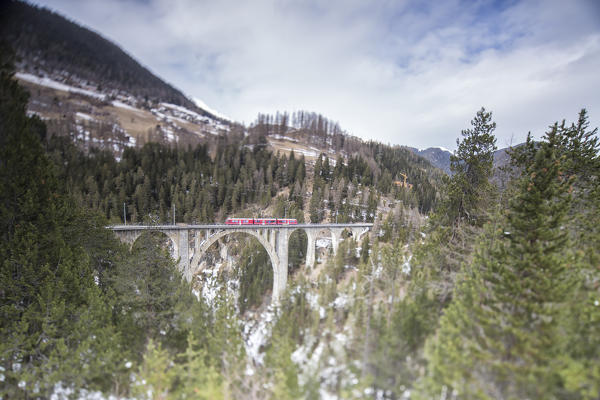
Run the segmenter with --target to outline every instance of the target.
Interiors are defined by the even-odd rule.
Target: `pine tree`
[[[451,170],[453,174],[448,185],[449,204],[447,204],[444,211],[448,214],[450,222],[465,220],[472,224],[482,219],[484,207],[489,199],[491,186],[489,180],[492,173],[493,159],[493,153],[496,149],[496,140],[493,134],[497,124],[492,121],[492,113],[482,108],[471,122],[472,128],[461,131],[462,140],[457,140],[457,150],[451,157]]]
[[[240,281],[238,303],[240,312],[243,313],[247,310],[259,306],[263,302],[265,293],[269,291],[272,287],[273,281],[273,271],[268,254],[262,245],[254,238],[238,239],[243,240],[244,245],[239,260],[239,264],[235,271]]]
[[[559,398],[561,383],[555,363],[564,349],[563,332],[558,322],[565,311],[566,302],[573,289],[573,275],[569,269],[572,260],[568,253],[568,244],[564,224],[570,201],[569,189],[570,181],[563,174],[564,159],[557,158],[557,143],[551,140],[543,143],[520,180],[518,193],[512,202],[505,219],[505,228],[499,231],[490,226],[486,239],[480,247],[471,266],[463,271],[464,279],[456,289],[456,297],[442,318],[436,336],[428,342],[427,353],[430,362],[428,377],[425,381],[427,397],[445,391],[456,391],[461,398]]]
[[[19,398],[30,397],[48,397],[54,385],[59,382],[68,387],[109,388],[119,355],[120,345],[112,324],[108,303],[96,283],[94,267],[103,264],[89,255],[98,256],[101,250],[86,255],[84,239],[75,234],[79,226],[89,226],[81,212],[65,194],[65,188],[60,186],[50,159],[45,154],[41,143],[46,129],[39,119],[26,117],[27,95],[13,78],[14,71],[4,49],[0,49],[0,311],[0,362],[3,380],[0,396]]]
[[[367,234],[363,240],[361,246],[361,260],[365,263],[368,261],[370,249],[370,244],[369,235]]]
[[[165,237],[158,234],[143,234],[137,239],[130,254],[119,262],[109,278],[109,282],[115,293],[115,309],[118,323],[122,328],[122,333],[136,354],[141,354],[148,339],[159,341],[167,348],[175,348],[178,352],[184,349],[189,326],[184,322],[184,315],[179,315],[177,307],[180,302],[188,303],[192,295],[191,289],[181,282],[181,276],[165,246]]]
[[[144,354],[144,358],[139,370],[135,376],[135,380],[132,389],[135,398],[151,400],[165,400],[170,398],[170,393],[174,392],[175,382],[179,373],[179,368],[174,364],[172,359],[167,350],[163,349],[159,342],[158,346],[153,340],[149,340]]]
[[[600,394],[600,343],[600,308],[598,292],[600,254],[597,252],[600,245],[600,179],[600,145],[596,129],[590,130],[587,113],[584,108],[580,113],[577,122],[567,126],[564,121],[560,125],[555,124],[550,133],[559,143],[559,151],[566,161],[565,175],[573,180],[573,200],[569,213],[567,226],[572,242],[577,244],[577,260],[576,269],[580,284],[577,291],[571,298],[568,316],[563,322],[568,340],[567,351],[561,356],[561,375],[565,382],[565,388],[573,395],[577,394],[584,399],[597,399]]]
[[[294,341],[289,337],[285,336],[273,335],[271,342],[271,348],[267,355],[267,363],[272,370],[272,380],[274,384],[271,396],[272,399],[298,399],[302,398],[302,392],[298,382],[298,376],[300,372],[298,366],[292,361],[291,356],[294,349]]]
[[[207,363],[208,358],[204,349],[200,348],[198,341],[191,333],[188,338],[188,346],[185,352],[179,355],[179,360],[180,364],[178,374],[178,379],[180,384],[175,397],[179,399],[197,399],[202,400],[223,399],[225,396],[222,378],[218,371],[212,366]]]
[[[310,201],[309,205],[310,221],[312,223],[319,223],[322,219],[321,214],[322,216],[321,203],[321,193],[319,189],[313,187],[313,192]]]

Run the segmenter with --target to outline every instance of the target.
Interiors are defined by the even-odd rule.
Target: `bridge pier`
[[[285,289],[287,284],[288,268],[288,260],[289,238],[291,232],[286,229],[271,233],[276,237],[276,242],[277,246],[276,249],[279,260],[278,266],[274,267],[276,272],[274,279],[273,295],[272,296],[273,300],[278,301]]]
[[[345,229],[341,228],[336,228],[338,229],[330,229],[331,233],[332,243],[333,254],[336,255],[339,246],[339,242],[343,231]]]
[[[360,242],[362,235],[364,235],[368,230],[367,228],[367,230],[360,228],[352,228],[351,230],[353,238],[358,242]]]
[[[175,235],[176,237],[176,251],[178,266],[179,270],[186,279],[189,274],[190,267],[189,248],[189,235],[187,230],[177,230]]]
[[[307,268],[312,268],[315,262],[316,242],[316,236],[317,232],[312,229],[306,229],[307,239],[307,246],[306,261],[305,263]]]
[[[267,231],[267,233],[269,237],[269,242],[274,249],[276,246],[276,235],[274,231]]]

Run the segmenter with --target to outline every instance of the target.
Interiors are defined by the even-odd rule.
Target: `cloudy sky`
[[[556,120],[574,121],[580,108],[587,107],[594,127],[600,124],[600,2],[595,0],[472,1],[286,0],[35,0],[36,4],[44,5],[114,41],[149,69],[190,96],[201,99],[212,108],[236,120],[250,124],[258,113],[300,109],[319,112],[336,121],[351,134],[388,143],[420,147],[441,146],[454,150],[456,139],[482,105],[492,111],[498,126],[496,133],[499,147],[523,141],[528,130],[538,137]]]

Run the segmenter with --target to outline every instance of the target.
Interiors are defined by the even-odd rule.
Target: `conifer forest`
[[[542,136],[503,150],[504,162],[496,161],[499,150],[494,110],[477,108],[456,137],[448,174],[406,147],[350,136],[338,124],[317,113],[303,111],[262,114],[246,126],[200,114],[228,130],[204,135],[202,140],[172,143],[152,138],[122,147],[83,145],[74,124],[92,132],[104,132],[93,121],[81,122],[66,115],[51,119],[29,110],[44,96],[16,73],[27,53],[0,42],[0,399],[495,399],[600,400],[600,138],[586,108],[571,116],[556,115]],[[287,286],[278,301],[271,300],[275,269],[266,248],[254,237],[237,232],[219,239],[200,260],[200,272],[190,280],[183,279],[167,236],[149,229],[130,245],[119,240],[109,225],[222,224],[229,217],[296,219],[299,224],[372,223],[372,227],[357,240],[345,231],[336,250],[327,235],[317,239],[315,265],[306,265],[308,235],[299,229],[290,236]],[[145,70],[144,111],[159,109],[148,97],[165,94],[180,107],[194,107],[185,96],[171,88]],[[51,59],[53,63],[72,62],[71,50],[63,45]],[[69,100],[57,95],[53,108],[85,102],[76,92]],[[88,71],[87,79],[99,79],[104,68],[88,69],[82,58],[76,68]],[[34,32],[17,43],[46,46]],[[110,107],[112,100],[95,100],[94,110]],[[111,71],[110,84],[118,86],[122,74]],[[36,18],[47,18],[49,26],[63,26],[40,11]],[[111,53],[126,70],[133,61],[122,61],[120,53]],[[69,36],[69,30],[57,27],[54,34]],[[286,151],[275,146],[284,141],[291,143]],[[170,129],[166,121],[152,131]]]

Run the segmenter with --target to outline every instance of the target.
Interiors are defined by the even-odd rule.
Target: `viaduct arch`
[[[190,282],[196,274],[199,273],[200,263],[202,258],[206,253],[210,247],[220,239],[226,236],[237,233],[244,233],[256,238],[265,249],[269,257],[273,271],[273,294],[284,289],[281,289],[279,285],[282,278],[279,275],[283,272],[278,267],[280,263],[279,257],[274,247],[269,241],[268,235],[265,234],[259,231],[249,230],[228,230],[222,230],[207,236],[204,241],[200,242],[199,246],[196,245],[193,257],[191,258],[188,275],[183,276]],[[287,270],[285,279],[287,279]]]
[[[226,225],[160,225],[156,226],[126,225],[109,226],[121,241],[127,243],[131,246],[144,231],[158,231],[164,233],[173,244],[173,256],[177,261],[179,270],[187,281],[191,281],[194,275],[198,272],[200,261],[210,246],[223,237],[235,233],[244,233],[254,237],[258,240],[268,253],[274,272],[272,300],[277,302],[286,287],[288,272],[288,252],[290,235],[296,230],[306,231],[307,239],[306,265],[312,267],[315,261],[315,249],[316,241],[322,231],[328,230],[331,236],[333,252],[336,254],[343,230],[349,230],[355,240],[359,241],[362,235],[368,231],[373,224],[361,223],[359,224],[301,224],[289,226],[284,225],[270,226],[242,225],[238,226]]]

